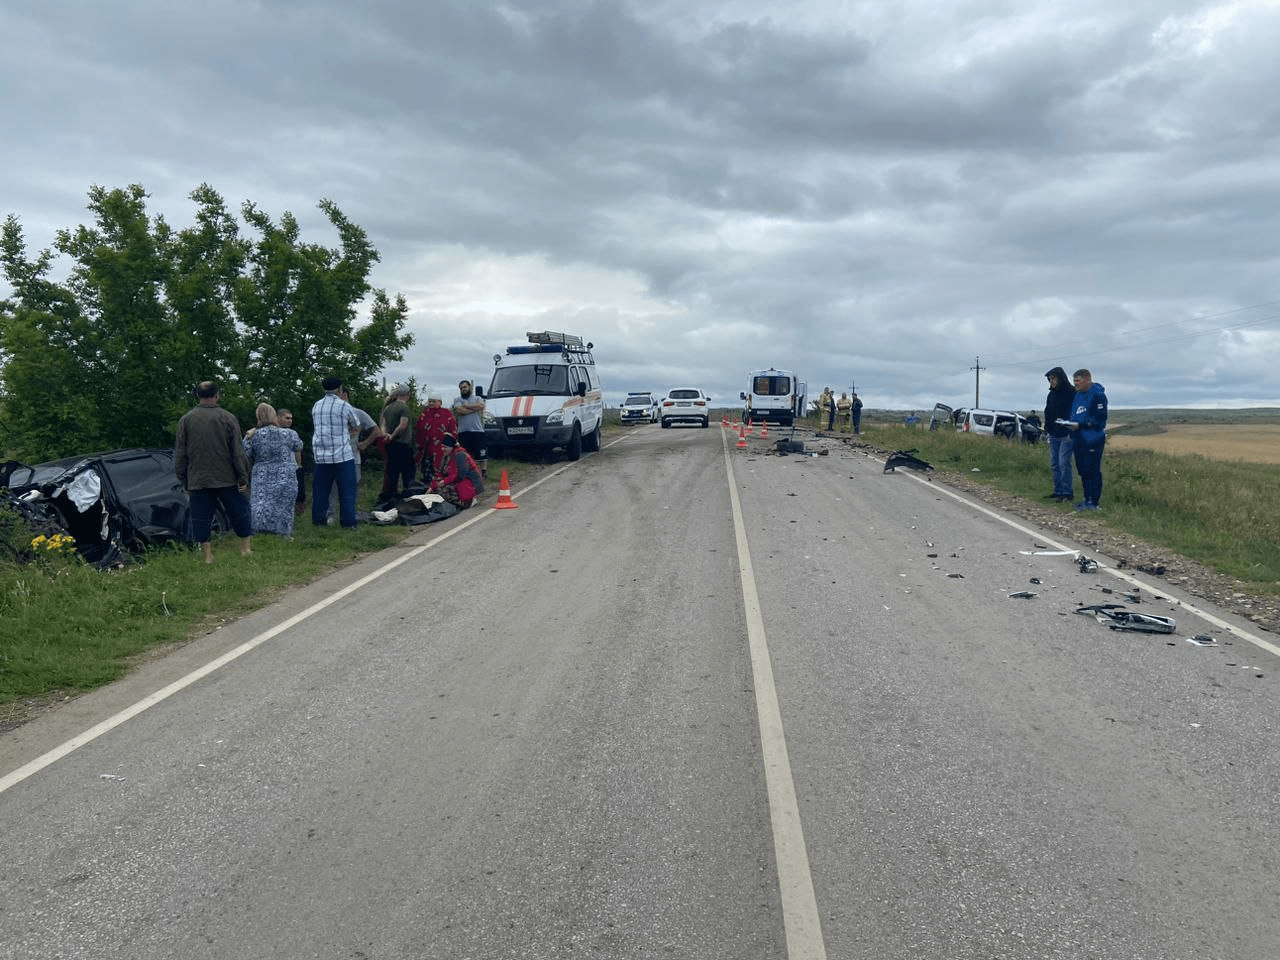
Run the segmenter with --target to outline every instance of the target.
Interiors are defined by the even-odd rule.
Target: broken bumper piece
[[[914,456],[915,450],[896,451],[887,458],[883,473],[895,472],[897,467],[902,466],[921,471],[927,471],[935,469],[930,463]]]
[[[1135,612],[1113,604],[1102,604],[1082,607],[1075,611],[1079,614],[1092,614],[1101,623],[1108,625],[1109,629],[1160,634],[1173,634],[1176,629],[1176,621],[1170,617]]]

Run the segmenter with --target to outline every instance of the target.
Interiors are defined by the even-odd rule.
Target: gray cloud
[[[308,240],[328,240],[315,202],[328,197],[368,230],[383,256],[374,284],[407,294],[418,346],[387,378],[446,384],[487,369],[490,355],[534,328],[568,329],[595,341],[610,394],[694,382],[725,402],[736,396],[750,367],[793,367],[817,390],[854,381],[871,406],[917,407],[972,400],[974,358],[981,358],[984,401],[1028,409],[1043,401],[1045,368],[1090,365],[1117,405],[1280,404],[1274,377],[1280,346],[1276,290],[1280,109],[1268,92],[1279,87],[1280,5],[1272,3],[935,3],[713,2],[300,3],[215,1],[195,7],[139,1],[97,6],[55,1],[7,4],[0,15],[10,54],[0,68],[7,89],[0,157],[8,174],[0,211],[20,214],[33,246],[83,219],[87,187],[142,182],[171,223],[186,222],[189,190],[208,181],[229,200],[297,214]]]

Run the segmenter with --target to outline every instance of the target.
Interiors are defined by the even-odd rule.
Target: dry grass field
[[[1280,464],[1280,423],[1258,423],[1254,424],[1168,424],[1161,433],[1138,435],[1108,435],[1107,444],[1108,449],[1144,449],[1172,455],[1198,454],[1214,459],[1273,464]]]

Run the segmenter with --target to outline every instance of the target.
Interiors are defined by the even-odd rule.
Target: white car
[[[622,424],[644,422],[653,423],[657,422],[657,403],[649,393],[630,394],[623,401],[620,408],[620,420]]]
[[[1002,437],[1010,439],[1020,439],[1024,442],[1033,443],[1038,440],[1042,431],[1038,422],[1031,421],[1016,412],[968,408],[957,411],[954,415],[957,430],[979,434]]]
[[[669,428],[672,423],[696,423],[705,428],[709,427],[710,400],[700,388],[683,387],[670,389],[661,402],[659,414],[662,428]]]

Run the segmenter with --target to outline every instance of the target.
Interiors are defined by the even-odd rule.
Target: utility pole
[[[980,366],[980,358],[975,355],[975,364],[973,368],[975,375],[975,395],[974,408],[981,408],[980,399],[979,379],[981,370],[985,369]]]

